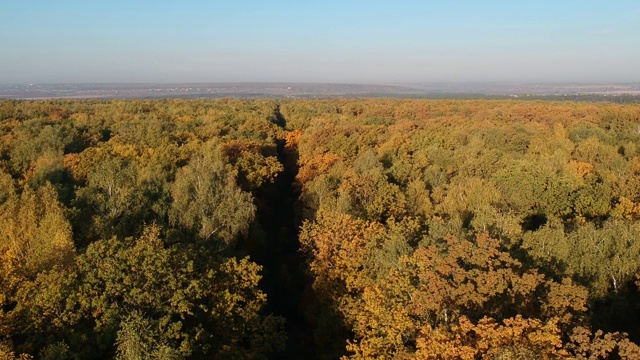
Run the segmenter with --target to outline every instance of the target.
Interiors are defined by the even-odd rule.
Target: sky
[[[187,82],[287,82],[391,84],[441,82],[511,82],[544,83],[574,82],[587,83],[640,82],[640,0],[568,0],[506,1],[480,0],[424,1],[326,0],[322,1],[112,0],[0,0],[0,84],[53,83],[158,83]]]

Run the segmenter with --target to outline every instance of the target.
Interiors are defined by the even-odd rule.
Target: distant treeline
[[[505,95],[490,95],[479,93],[447,93],[409,94],[383,94],[372,93],[347,96],[347,98],[364,100],[377,98],[402,99],[461,100],[501,100],[536,101],[587,102],[627,104],[636,104],[640,103],[640,95],[629,95],[631,94],[617,95],[584,94],[574,95],[513,95],[509,96]],[[177,99],[200,99],[198,100],[228,98],[230,94],[210,95],[192,94],[194,95],[176,95],[171,97]],[[242,94],[233,94],[233,98],[242,99],[262,98],[278,100],[283,100],[282,96],[276,95],[267,95],[260,93],[244,93]],[[288,100],[335,99],[344,99],[345,95],[326,96],[310,95],[299,95],[295,96],[290,96]],[[147,97],[144,99],[163,99],[166,97],[160,96],[158,97]]]
[[[629,104],[635,104],[640,103],[640,95],[626,94],[615,95],[593,94],[574,94],[538,95],[530,94],[508,95],[490,95],[479,93],[428,93],[430,94],[410,96],[413,98],[420,99],[446,99],[485,100],[505,100],[510,99],[518,101],[539,101],[586,102]],[[398,95],[397,98],[406,98],[406,95]]]
[[[555,101],[569,101],[592,102],[605,102],[623,104],[635,104],[640,103],[640,95],[626,94],[613,95],[593,94],[580,94],[578,95],[556,95],[534,96],[522,96],[519,98],[536,100]]]

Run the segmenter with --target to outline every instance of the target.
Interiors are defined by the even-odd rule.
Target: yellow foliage
[[[67,267],[72,265],[75,256],[70,224],[65,219],[62,207],[58,204],[56,191],[50,186],[45,186],[36,191],[26,189],[20,198],[14,198],[8,201],[0,207],[0,254],[0,281],[3,285],[6,292],[17,288],[22,281],[34,278],[38,273],[57,267]]]
[[[550,359],[569,358],[569,353],[563,349],[560,330],[553,319],[546,322],[536,319],[526,319],[519,315],[515,316],[517,317],[505,319],[502,326],[491,318],[484,317],[477,324],[473,324],[467,317],[461,317],[457,325],[453,325],[450,330],[424,328],[417,342],[416,359],[466,359],[470,360],[479,358],[486,359]]]
[[[635,203],[629,199],[625,197],[619,197],[618,203],[615,207],[613,211],[613,215],[617,217],[623,218],[627,220],[636,220],[640,219],[640,204]]]
[[[143,149],[133,144],[128,144],[114,143],[111,148],[111,153],[117,156],[124,158],[135,158],[139,157],[142,153]]]
[[[193,120],[193,116],[189,115],[181,115],[183,116],[179,116],[175,117],[174,121],[179,122],[177,123],[182,123],[189,122]]]

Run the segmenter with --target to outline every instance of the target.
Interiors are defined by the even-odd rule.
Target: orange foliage
[[[336,154],[329,152],[320,154],[305,158],[300,160],[300,167],[296,179],[299,184],[304,185],[320,175],[327,172],[331,166],[338,162],[339,158]]]
[[[287,132],[285,136],[285,144],[284,148],[286,152],[291,153],[297,153],[298,151],[298,146],[302,135],[302,131],[298,130],[294,130],[294,131]]]
[[[467,317],[461,317],[456,325],[453,325],[449,331],[444,331],[440,329],[433,330],[429,328],[423,329],[421,334],[417,341],[416,359],[466,359],[470,360],[479,358],[532,359],[548,359],[569,358],[569,354],[563,347],[560,330],[553,319],[545,323],[537,319],[525,319],[520,314],[513,318],[505,319],[502,326],[493,319],[484,317],[477,324],[473,324]]]
[[[75,153],[71,153],[69,154],[65,154],[63,159],[63,163],[65,167],[69,168],[74,176],[75,177],[77,171],[77,167],[78,167],[81,161],[81,159],[79,155]]]
[[[412,350],[406,346],[415,341],[418,346],[418,358],[452,358],[471,359],[481,356],[492,358],[500,354],[542,354],[548,358],[566,356],[566,352],[562,350],[561,329],[571,326],[580,319],[580,312],[585,311],[586,289],[573,285],[568,279],[559,284],[531,270],[525,270],[521,263],[502,250],[498,241],[480,233],[473,242],[448,236],[441,244],[418,248],[413,255],[401,257],[385,278],[365,286],[361,298],[353,298],[353,302],[341,301],[347,320],[352,321],[355,338],[347,347],[358,358],[389,358]],[[469,319],[482,319],[474,326]],[[503,325],[498,325],[495,319],[502,319]],[[537,301],[546,304],[538,309]]]
[[[70,170],[74,180],[80,183],[83,183],[87,181],[87,177],[90,170],[95,164],[97,160],[102,153],[102,149],[98,148],[90,148],[79,154],[72,153],[63,155],[63,165]]]
[[[352,291],[364,288],[366,275],[362,271],[362,266],[369,258],[368,249],[377,244],[385,232],[384,228],[379,224],[356,219],[348,215],[335,215],[326,213],[319,215],[317,220],[312,224],[306,222],[301,231],[300,240],[302,249],[311,252],[314,260],[310,263],[310,268],[315,276],[313,287],[316,293],[336,298],[344,291]]]
[[[603,359],[612,358],[615,353],[622,359],[640,359],[640,347],[629,340],[626,334],[617,332],[611,333],[605,333],[599,330],[594,333],[586,327],[578,326],[570,333],[570,342],[567,346],[578,358],[589,359]]]
[[[55,107],[57,108],[52,108],[47,111],[49,120],[50,120],[55,123],[60,123],[61,121],[69,116],[69,111],[65,109]]]
[[[573,166],[580,177],[584,177],[589,174],[593,173],[594,167],[594,165],[588,162],[583,162],[574,160],[570,160],[570,165]]]
[[[189,115],[183,115],[181,116],[177,116],[174,120],[177,122],[182,123],[189,122],[193,120],[193,116]]]

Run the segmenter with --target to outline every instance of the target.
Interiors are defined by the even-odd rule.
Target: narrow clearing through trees
[[[313,359],[315,352],[312,326],[307,324],[301,307],[305,290],[311,282],[308,276],[304,259],[299,251],[298,232],[302,221],[296,209],[299,192],[294,183],[297,172],[297,155],[285,152],[285,143],[283,139],[277,145],[278,159],[284,166],[284,171],[276,178],[275,182],[261,189],[255,194],[257,209],[257,219],[264,236],[264,249],[258,254],[252,255],[256,262],[263,266],[262,288],[267,293],[268,301],[267,311],[286,318],[287,345],[285,350],[272,355],[271,359]],[[275,115],[278,125],[285,129],[287,123],[276,107]]]

